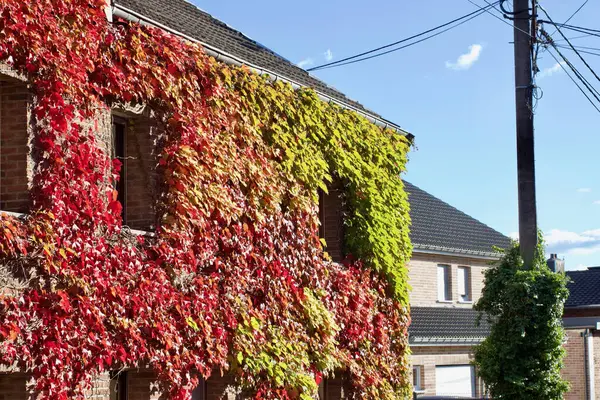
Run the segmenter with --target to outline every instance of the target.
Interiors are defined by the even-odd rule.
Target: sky
[[[514,236],[518,230],[515,113],[512,28],[487,13],[457,28],[420,44],[382,57],[343,67],[314,72],[315,76],[415,135],[417,147],[411,154],[405,179],[506,235]],[[558,253],[570,270],[600,265],[600,116],[548,53],[542,52],[539,58],[540,73],[536,81],[544,95],[537,103],[535,117],[538,224],[545,234],[548,253]],[[425,2],[389,0],[358,1],[354,0],[305,0],[301,2],[285,2],[273,0],[236,1],[208,0],[191,0],[200,8],[302,67],[308,68],[374,48],[416,34],[478,9],[467,0],[432,0]],[[541,4],[555,21],[565,21],[585,0],[542,0]],[[569,23],[599,30],[600,1],[591,0]],[[600,47],[600,37],[590,37],[573,40],[579,46]],[[564,54],[583,72],[587,70],[571,51],[564,50]],[[600,56],[584,55],[590,65],[600,71]],[[600,83],[588,72],[586,77],[600,88]],[[471,0],[484,6],[485,0]],[[568,37],[581,35],[566,31]]]

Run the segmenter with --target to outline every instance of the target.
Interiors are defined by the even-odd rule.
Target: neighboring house
[[[480,343],[489,333],[489,326],[484,319],[478,327],[476,323],[479,313],[471,308],[480,297],[484,282],[484,273],[491,263],[498,261],[500,255],[493,250],[494,245],[505,249],[511,243],[509,238],[410,183],[406,183],[406,190],[409,194],[412,221],[411,236],[414,247],[409,273],[412,290],[411,296],[412,324],[409,330],[413,369],[413,381],[416,391],[424,395],[481,396],[483,391],[482,381],[477,377],[477,371],[470,364],[473,359],[473,346]]]
[[[563,373],[563,377],[571,383],[571,389],[565,396],[565,400],[587,400],[600,399],[600,267],[592,267],[582,271],[567,271],[566,273],[570,280],[568,287],[570,294],[565,306],[563,322],[567,334],[565,347],[567,351]],[[551,259],[556,259],[556,255],[553,255]]]

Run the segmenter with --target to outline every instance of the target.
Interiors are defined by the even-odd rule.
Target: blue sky
[[[517,198],[512,31],[511,27],[485,14],[449,32],[413,47],[379,58],[348,66],[316,72],[316,76],[414,134],[418,149],[411,154],[406,179],[496,229],[508,235],[517,231]],[[547,53],[542,53],[539,62],[542,72],[537,81],[544,94],[536,109],[536,150],[538,221],[549,242],[548,250],[565,257],[568,270],[600,264],[600,184],[599,179],[600,115],[587,101]],[[361,1],[343,0],[288,2],[265,0],[226,2],[219,0],[193,0],[199,7],[294,62],[303,64],[305,68],[341,58],[409,36],[477,9],[467,0],[429,0],[423,8],[423,2],[384,0]],[[563,21],[582,4],[584,0],[543,0],[542,4],[556,21]],[[591,0],[570,23],[599,30],[600,2]],[[600,47],[600,37],[576,39],[579,46]],[[600,57],[587,55],[588,62],[600,71]],[[583,72],[585,67],[566,49],[564,53]],[[484,6],[484,0],[472,0]],[[569,37],[581,35],[567,32]]]

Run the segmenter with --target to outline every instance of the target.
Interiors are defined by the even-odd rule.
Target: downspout
[[[585,389],[585,400],[595,400],[595,378],[593,350],[593,335],[590,330],[591,329],[586,329],[582,334],[584,341],[584,367]]]
[[[288,78],[280,76],[273,72],[251,64],[234,56],[204,43],[190,36],[175,30],[163,24],[127,8],[113,3],[110,10],[110,22],[113,17],[117,17],[144,25],[159,28],[167,32],[185,39],[191,42],[196,43],[201,45],[207,54],[224,63],[237,66],[244,65],[260,75],[268,75],[273,81],[281,80],[290,84],[295,90],[304,86]],[[319,98],[326,102],[336,104],[341,107],[358,113],[372,123],[380,127],[393,129],[405,136],[412,142],[414,136],[391,122],[372,116],[357,108],[321,93],[315,90]]]

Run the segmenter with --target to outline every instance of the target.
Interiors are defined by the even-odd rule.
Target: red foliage
[[[27,263],[31,284],[20,296],[0,296],[0,364],[16,365],[34,376],[37,390],[46,399],[80,398],[95,374],[122,366],[147,365],[156,371],[164,389],[175,399],[186,398],[197,382],[197,373],[207,377],[215,370],[231,370],[234,338],[239,323],[251,315],[267,326],[277,326],[291,339],[307,323],[302,308],[305,288],[326,290],[325,304],[339,326],[337,357],[347,362],[357,392],[365,393],[388,382],[398,389],[405,386],[406,311],[386,296],[384,284],[358,263],[351,268],[334,265],[324,259],[319,241],[316,208],[303,209],[293,203],[288,182],[275,168],[277,157],[261,136],[246,129],[239,115],[239,99],[218,82],[218,65],[204,54],[201,48],[156,30],[125,23],[113,26],[105,22],[104,0],[0,0],[0,59],[27,77],[36,99],[33,112],[38,124],[33,142],[40,151],[33,182],[33,211],[25,222],[2,216],[0,223],[0,263],[20,259]],[[117,179],[119,166],[97,142],[97,124],[90,123],[113,102],[145,103],[158,115],[166,130],[159,164],[163,183],[159,206],[160,220],[155,239],[132,239],[121,230],[120,204],[115,201],[112,182]],[[256,379],[255,398],[297,398],[298,388],[280,388],[266,377]],[[306,332],[307,340],[320,341],[319,332]],[[372,350],[365,355],[365,343],[369,342]],[[321,379],[321,372],[314,368],[315,379]],[[244,379],[244,370],[235,371]]]

